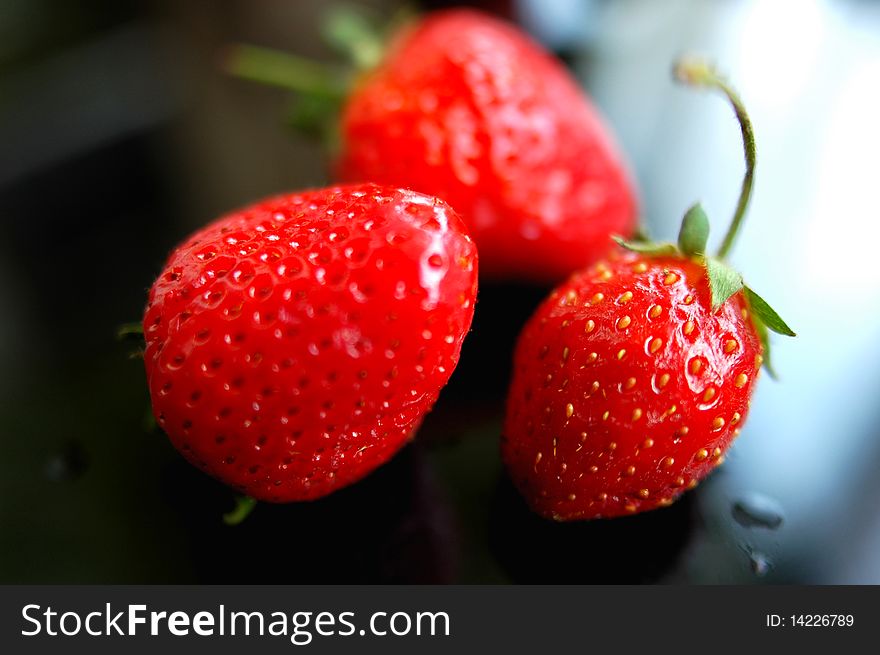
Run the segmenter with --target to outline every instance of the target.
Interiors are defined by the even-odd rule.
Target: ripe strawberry
[[[683,222],[678,245],[619,242],[634,252],[614,251],[608,260],[575,275],[553,292],[524,327],[515,355],[515,372],[509,395],[502,454],[513,479],[534,510],[546,517],[562,520],[618,516],[668,505],[685,490],[693,487],[720,463],[748,413],[750,396],[766,353],[766,328],[785,334],[794,335],[784,322],[721,259],[730,248],[748,203],[754,162],[752,128],[738,98],[711,70],[696,62],[683,62],[677,71],[684,81],[721,88],[731,99],[741,120],[749,165],[738,210],[718,259],[704,255],[709,222],[699,205],[689,210]]]
[[[342,150],[336,167],[340,179],[355,182],[369,181],[404,186],[443,198],[461,213],[480,249],[482,273],[496,277],[556,281],[601,257],[611,234],[631,235],[636,223],[637,206],[632,182],[607,125],[563,65],[512,25],[473,10],[451,10],[432,13],[395,35],[378,66],[360,76],[344,105],[341,121]],[[300,63],[257,49],[240,49],[231,67],[237,74],[300,89],[313,75],[278,75],[276,71],[296,68]],[[338,92],[324,83],[308,90],[321,97]]]
[[[393,42],[383,63],[358,85],[346,105],[342,121],[343,150],[339,167],[343,179],[400,184],[442,197],[460,211],[478,243],[484,272],[496,276],[557,280],[596,259],[605,251],[608,237],[614,233],[630,234],[635,226],[636,204],[632,187],[619,152],[599,114],[561,64],[513,26],[472,10],[453,10],[430,15]]]
[[[322,189],[275,197],[225,216],[196,233],[173,252],[150,292],[144,320],[146,369],[156,420],[187,459],[211,475],[257,499],[280,502],[318,498],[359,479],[389,459],[412,436],[457,364],[462,342],[471,322],[476,291],[477,252],[457,214],[442,201],[407,190],[370,185]]]

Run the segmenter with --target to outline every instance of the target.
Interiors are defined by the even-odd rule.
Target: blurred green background
[[[225,45],[250,42],[325,60],[333,58],[316,28],[330,3],[315,0],[125,1],[0,0],[0,582],[497,582],[880,583],[880,347],[880,285],[873,250],[880,234],[876,189],[880,161],[880,4],[871,1],[519,0],[472,3],[519,23],[572,66],[617,133],[639,180],[647,224],[659,238],[672,238],[682,211],[699,198],[720,227],[735,203],[742,166],[738,131],[724,102],[673,86],[668,69],[675,55],[691,50],[712,57],[741,90],[756,126],[759,158],[754,204],[734,260],[801,335],[774,351],[782,381],[761,380],[749,422],[724,466],[713,478],[670,509],[613,521],[558,526],[529,515],[502,473],[496,445],[516,332],[547,289],[485,283],[460,366],[414,444],[363,482],[316,503],[258,507],[243,525],[229,529],[220,518],[233,505],[232,493],[185,463],[162,436],[144,428],[149,402],[141,363],[114,336],[118,324],[140,319],[147,289],[170,249],[190,231],[226,211],[268,194],[325,183],[327,162],[318,145],[292,135],[282,121],[289,101],[283,93],[225,76],[218,65]],[[363,2],[373,15],[392,17],[398,2]],[[426,11],[453,3],[422,2]]]

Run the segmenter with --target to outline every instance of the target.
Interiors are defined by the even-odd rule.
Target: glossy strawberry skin
[[[357,480],[390,458],[413,434],[457,364],[461,345],[471,322],[477,285],[477,252],[460,219],[446,203],[414,192],[372,185],[314,190],[272,198],[223,217],[196,233],[175,250],[150,292],[144,319],[146,369],[155,417],[176,448],[197,467],[244,493],[261,500],[279,502],[317,498]]]
[[[556,282],[604,255],[610,234],[628,235],[634,230],[637,211],[635,196],[623,159],[600,116],[561,64],[514,27],[474,11],[454,10],[432,14],[394,41],[384,63],[363,80],[348,100],[342,120],[343,151],[338,164],[342,179],[402,185],[443,198],[460,212],[480,248],[482,273],[496,277]]]
[[[762,362],[761,346],[740,292],[713,314],[705,268],[682,257],[649,258],[616,252],[608,261],[573,276],[551,294],[526,325],[517,345],[501,455],[515,483],[536,513],[559,521],[627,515],[670,504],[684,491],[695,486],[719,464],[748,414],[749,399]]]

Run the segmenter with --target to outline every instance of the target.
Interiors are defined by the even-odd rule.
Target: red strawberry
[[[272,198],[217,220],[188,239],[172,255],[151,290],[144,319],[146,368],[155,416],[177,449],[202,470],[257,499],[281,502],[316,498],[358,480],[390,458],[413,434],[457,365],[461,345],[472,319],[477,283],[477,252],[457,214],[442,201],[410,191],[370,185],[315,190]]]
[[[475,11],[453,10],[431,14],[408,31],[404,31],[391,46],[383,63],[357,86],[345,108],[342,123],[343,145],[340,168],[343,178],[403,185],[442,197],[461,212],[479,246],[483,271],[494,276],[557,280],[598,258],[606,249],[610,233],[630,234],[636,224],[636,204],[632,187],[618,149],[594,107],[561,64],[515,27]]]
[[[630,235],[635,227],[637,211],[635,193],[622,156],[602,118],[563,65],[514,26],[473,10],[450,10],[430,14],[395,35],[378,65],[361,75],[344,104],[339,130],[343,141],[337,171],[342,180],[400,185],[443,198],[460,212],[480,248],[482,272],[495,277],[556,281],[601,257],[611,233]],[[292,57],[258,48],[241,47],[232,56],[229,68],[239,75],[305,92],[312,102],[300,102],[296,123],[327,113],[328,97],[342,95],[332,69],[323,74]],[[343,43],[367,69],[381,48],[366,48],[369,38],[352,39],[348,22]]]
[[[751,126],[738,98],[709,69],[690,61],[678,69],[686,81],[722,88],[730,97],[743,123],[749,166],[738,211],[718,259],[704,255],[709,221],[697,205],[685,217],[677,248],[670,244],[623,244],[639,253],[616,251],[608,261],[577,274],[555,290],[532,317],[522,333],[515,355],[515,372],[509,396],[502,453],[513,480],[537,513],[559,520],[620,516],[669,504],[685,490],[693,487],[720,463],[748,413],[750,396],[764,357],[767,327],[784,334],[794,333],[722,260],[734,239],[749,199],[754,158]]]

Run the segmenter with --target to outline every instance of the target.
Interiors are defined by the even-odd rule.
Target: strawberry
[[[144,318],[146,370],[155,417],[176,448],[200,469],[256,499],[283,502],[317,498],[358,480],[393,456],[412,435],[456,367],[462,342],[472,320],[477,284],[477,251],[458,215],[444,202],[412,191],[371,185],[321,189],[272,198],[223,217],[191,236],[173,252],[151,290]]]
[[[340,122],[341,148],[336,170],[340,179],[356,182],[369,181],[404,186],[443,198],[460,212],[480,248],[482,272],[493,277],[555,282],[597,259],[605,250],[611,233],[630,235],[635,227],[637,209],[634,189],[621,154],[601,116],[560,62],[512,25],[470,9],[434,12],[395,34],[378,65],[361,74],[345,101]],[[298,62],[270,58],[263,50],[240,50],[232,68],[238,74],[297,88],[312,75],[277,75],[277,71]],[[325,96],[336,91],[325,82],[313,90]],[[349,47],[359,53],[362,40],[349,38]]]
[[[620,516],[668,505],[687,489],[693,488],[719,464],[745,421],[756,379],[767,355],[766,328],[793,336],[793,332],[723,259],[732,245],[748,204],[754,167],[754,146],[751,125],[738,97],[711,69],[699,62],[684,60],[677,69],[680,80],[722,90],[732,102],[742,123],[748,166],[738,209],[718,257],[705,255],[709,219],[698,205],[687,211],[677,245],[618,241],[625,248],[611,253],[607,260],[576,274],[554,291],[526,324],[517,346],[501,452],[512,478],[534,510],[545,517],[561,520]]]

